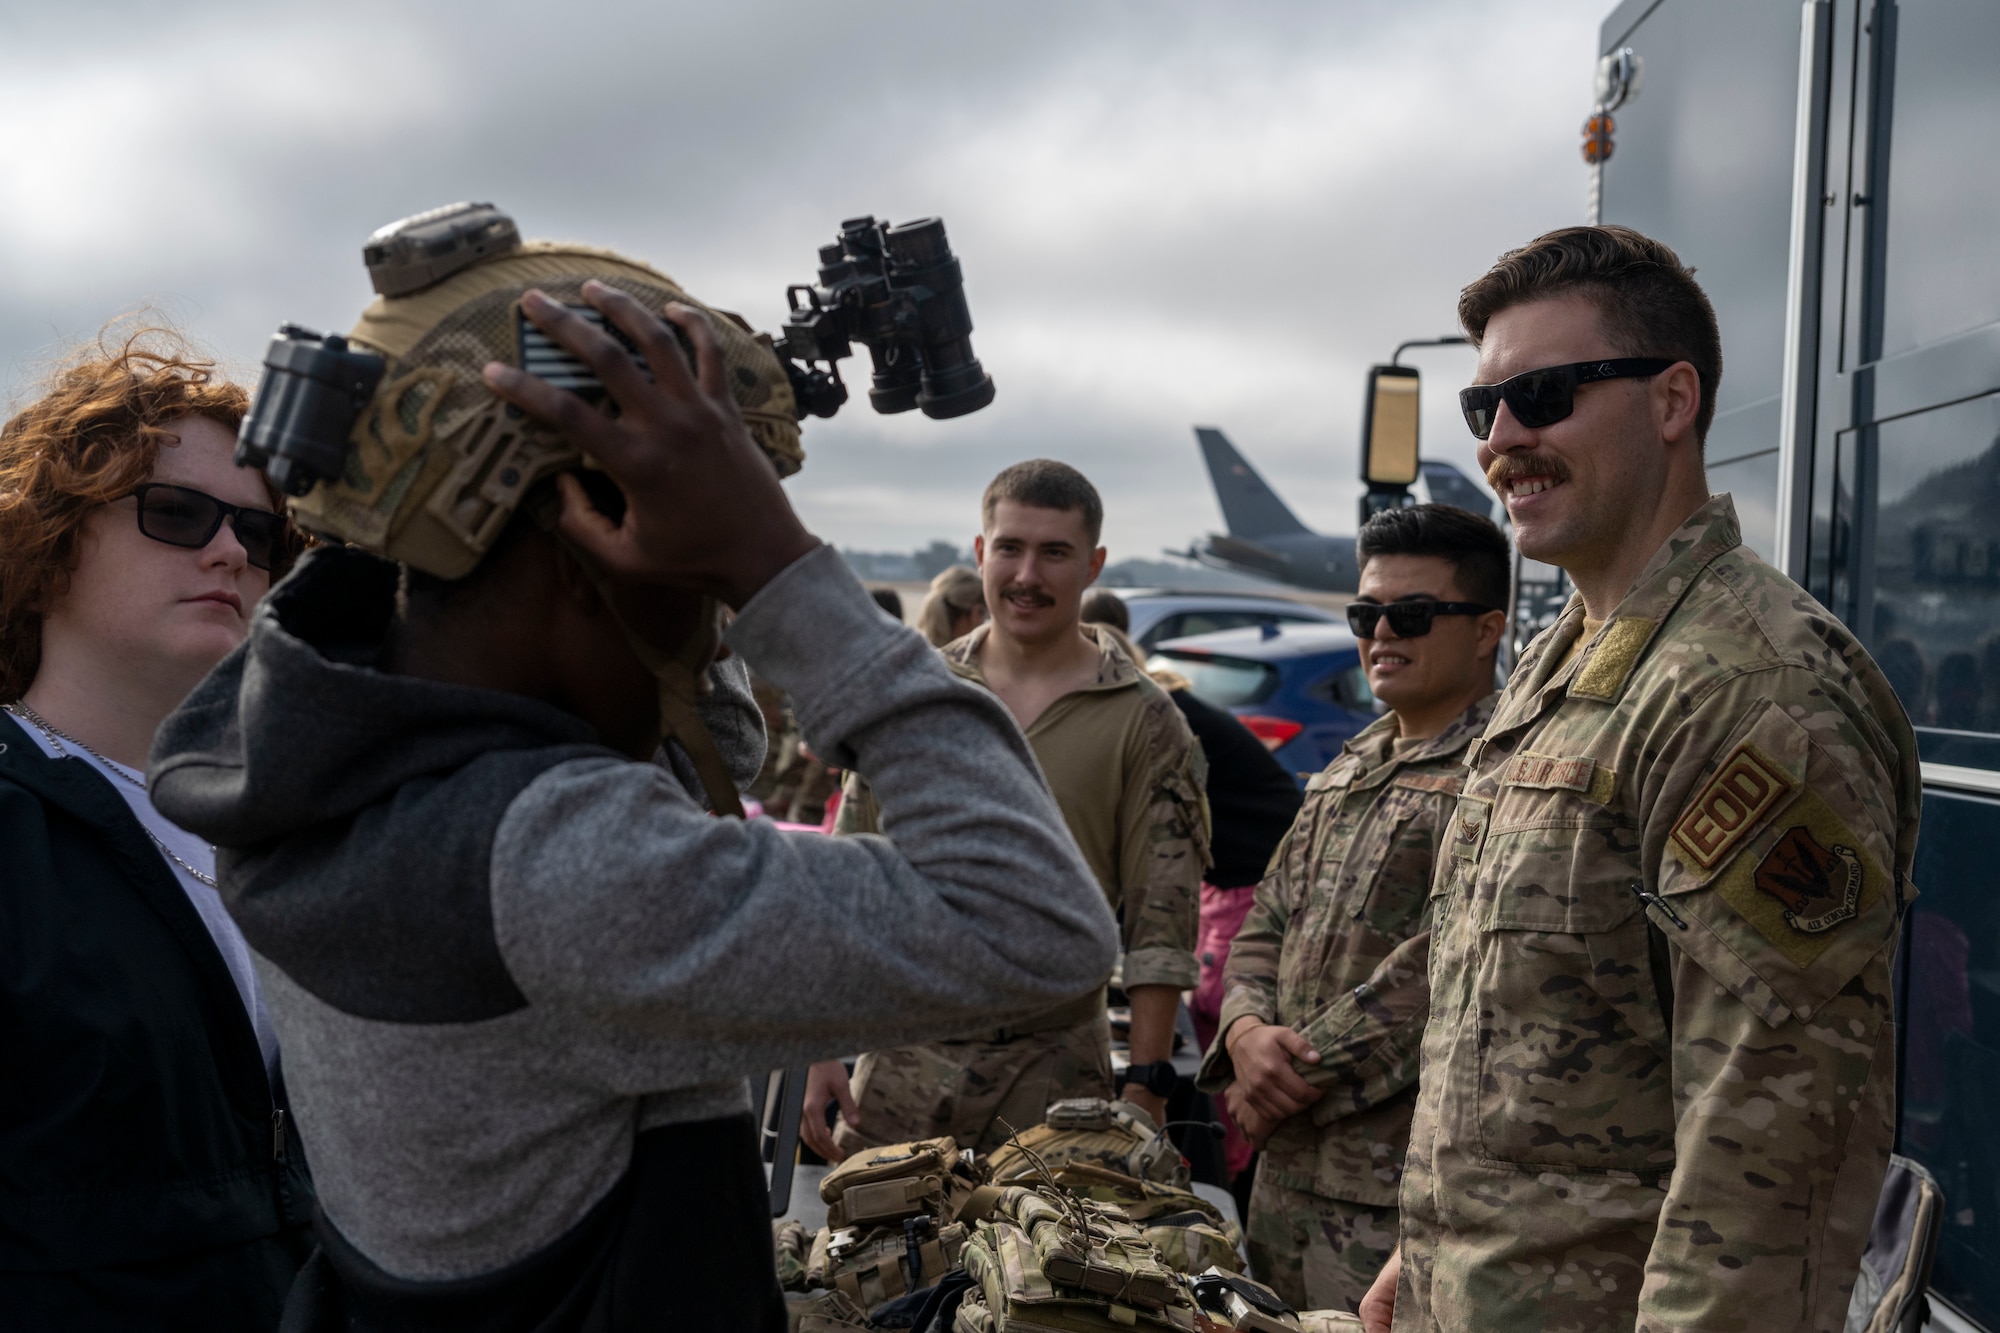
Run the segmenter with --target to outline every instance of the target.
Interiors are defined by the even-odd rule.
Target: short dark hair
[[[1081,513],[1089,544],[1095,548],[1101,534],[1103,518],[1102,502],[1094,486],[1076,469],[1064,463],[1048,459],[1034,459],[1012,465],[996,476],[986,489],[982,501],[982,521],[990,524],[998,503],[1004,500],[1033,507]]]
[[[1506,610],[1509,600],[1511,552],[1507,539],[1489,518],[1451,505],[1425,504],[1379,511],[1361,527],[1356,542],[1358,565],[1363,568],[1377,555],[1437,556],[1452,561],[1455,581],[1464,597],[1496,610]]]
[[[1671,248],[1626,226],[1572,226],[1553,231],[1501,256],[1491,269],[1462,290],[1457,310],[1460,322],[1474,346],[1480,345],[1490,320],[1501,311],[1527,302],[1567,295],[1584,295],[1597,306],[1607,339],[1621,356],[1684,359],[1696,369],[1702,394],[1694,431],[1703,444],[1713,419],[1723,364],[1717,319],[1709,299]]]
[[[885,613],[894,619],[903,620],[903,607],[899,593],[892,587],[875,587],[870,589],[870,596]]]
[[[1115,592],[1101,588],[1092,588],[1083,598],[1080,610],[1080,620],[1087,624],[1106,624],[1130,634],[1130,616],[1129,609],[1123,599]]]

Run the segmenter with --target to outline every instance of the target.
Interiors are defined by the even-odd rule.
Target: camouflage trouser
[[[844,1151],[949,1134],[964,1148],[988,1153],[1007,1139],[1001,1120],[1019,1130],[1043,1122],[1049,1103],[1068,1097],[1111,1097],[1108,1021],[1101,1010],[1094,1018],[1073,1026],[1023,1035],[1007,1041],[961,1040],[902,1047],[862,1055],[852,1085],[861,1123],[857,1130],[840,1121],[834,1139]]]
[[[1399,1235],[1398,1210],[1394,1205],[1370,1205],[1326,1197],[1272,1183],[1261,1165],[1250,1197],[1246,1244],[1253,1277],[1269,1286],[1297,1309],[1328,1308],[1354,1310],[1397,1245]]]

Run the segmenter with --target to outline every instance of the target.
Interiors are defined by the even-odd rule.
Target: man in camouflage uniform
[[[1892,1143],[1895,1063],[1890,977],[1917,828],[1920,780],[1912,732],[1884,677],[1853,636],[1798,587],[1743,546],[1730,497],[1708,495],[1700,456],[1722,364],[1708,300],[1671,250],[1622,227],[1558,231],[1508,255],[1461,296],[1460,319],[1480,351],[1480,385],[1463,396],[1489,477],[1508,505],[1522,552],[1564,566],[1580,593],[1521,660],[1469,765],[1434,886],[1433,1004],[1402,1197],[1402,1249],[1364,1303],[1363,1316],[1398,1329],[1840,1330]]]
[[[1460,787],[1463,752],[1485,727],[1493,700],[1495,656],[1505,625],[1511,551],[1490,520],[1447,506],[1425,505],[1378,514],[1359,533],[1360,588],[1351,616],[1372,688],[1391,710],[1347,743],[1343,755],[1308,782],[1305,806],[1276,854],[1229,956],[1218,1034],[1205,1059],[1200,1086],[1224,1094],[1231,1114],[1263,1151],[1249,1205],[1248,1250],[1256,1275],[1296,1307],[1355,1307],[1397,1244],[1397,1195],[1416,1092],[1417,1058],[1428,1006],[1430,872]]]
[[[1106,636],[1080,623],[1081,598],[1104,562],[1101,500],[1087,479],[1062,463],[1038,459],[1004,470],[983,498],[983,531],[975,544],[991,620],[942,650],[954,673],[997,693],[1023,727],[1072,835],[1121,921],[1124,948],[1121,979],[1131,1005],[1130,1054],[1133,1066],[1168,1071],[1180,993],[1199,978],[1194,954],[1200,883],[1208,861],[1208,832],[1199,750],[1172,700]],[[965,1147],[987,1152],[1007,1139],[1003,1121],[1019,1129],[1040,1122],[1049,1103],[1067,1097],[1113,1095],[1104,993],[1096,989],[1052,1010],[957,1040],[874,1052],[861,1057],[851,1093],[840,1061],[815,1064],[807,1086],[802,1137],[820,1153],[836,1158],[856,1148],[950,1133]],[[835,827],[840,834],[870,833],[879,827],[873,796],[858,776],[851,776]],[[1164,1123],[1166,1099],[1134,1081],[1119,1094]],[[843,1120],[831,1137],[823,1126],[828,1101],[839,1102]]]

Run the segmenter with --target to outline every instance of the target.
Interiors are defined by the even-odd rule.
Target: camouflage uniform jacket
[[[1318,1065],[1294,1064],[1301,1075],[1324,1093],[1319,1102],[1273,1129],[1258,1168],[1286,1188],[1377,1206],[1396,1205],[1414,1103],[1420,1044],[1428,1013],[1429,897],[1431,870],[1462,782],[1464,749],[1484,730],[1495,700],[1489,694],[1438,734],[1396,755],[1397,721],[1385,715],[1346,743],[1343,755],[1307,783],[1305,804],[1278,850],[1229,953],[1218,1035],[1204,1061],[1197,1086],[1220,1092],[1235,1076],[1224,1042],[1231,1025],[1245,1016],[1292,1027],[1310,1039],[1323,1058]]]
[[[1892,1143],[1895,1063],[1890,977],[1917,830],[1920,782],[1913,733],[1885,678],[1851,634],[1802,590],[1742,546],[1730,497],[1715,496],[1675,532],[1580,653],[1580,600],[1525,653],[1483,738],[1468,751],[1466,783],[1433,882],[1432,1008],[1401,1202],[1404,1266],[1394,1325],[1406,1329],[1840,1330]]]
[[[1202,755],[1172,699],[1107,638],[1099,637],[1099,669],[1095,681],[1052,702],[1025,732],[1070,831],[1119,918],[1123,940],[1122,984],[1192,987],[1200,976],[1195,954],[1200,885],[1209,860],[1209,832]],[[873,832],[879,828],[878,812],[864,782],[850,774],[835,832]],[[991,626],[983,626],[941,650],[954,674],[984,686],[977,655]]]

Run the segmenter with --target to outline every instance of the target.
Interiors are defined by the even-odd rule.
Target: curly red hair
[[[116,340],[111,327],[60,364],[44,383],[40,396],[0,427],[0,701],[18,698],[30,684],[41,662],[41,620],[66,591],[79,557],[79,533],[93,508],[125,496],[151,476],[166,423],[183,416],[203,416],[235,432],[249,404],[245,388],[216,376],[215,362],[196,355],[184,337],[171,327],[147,324]],[[282,497],[272,488],[273,505],[282,508]]]

